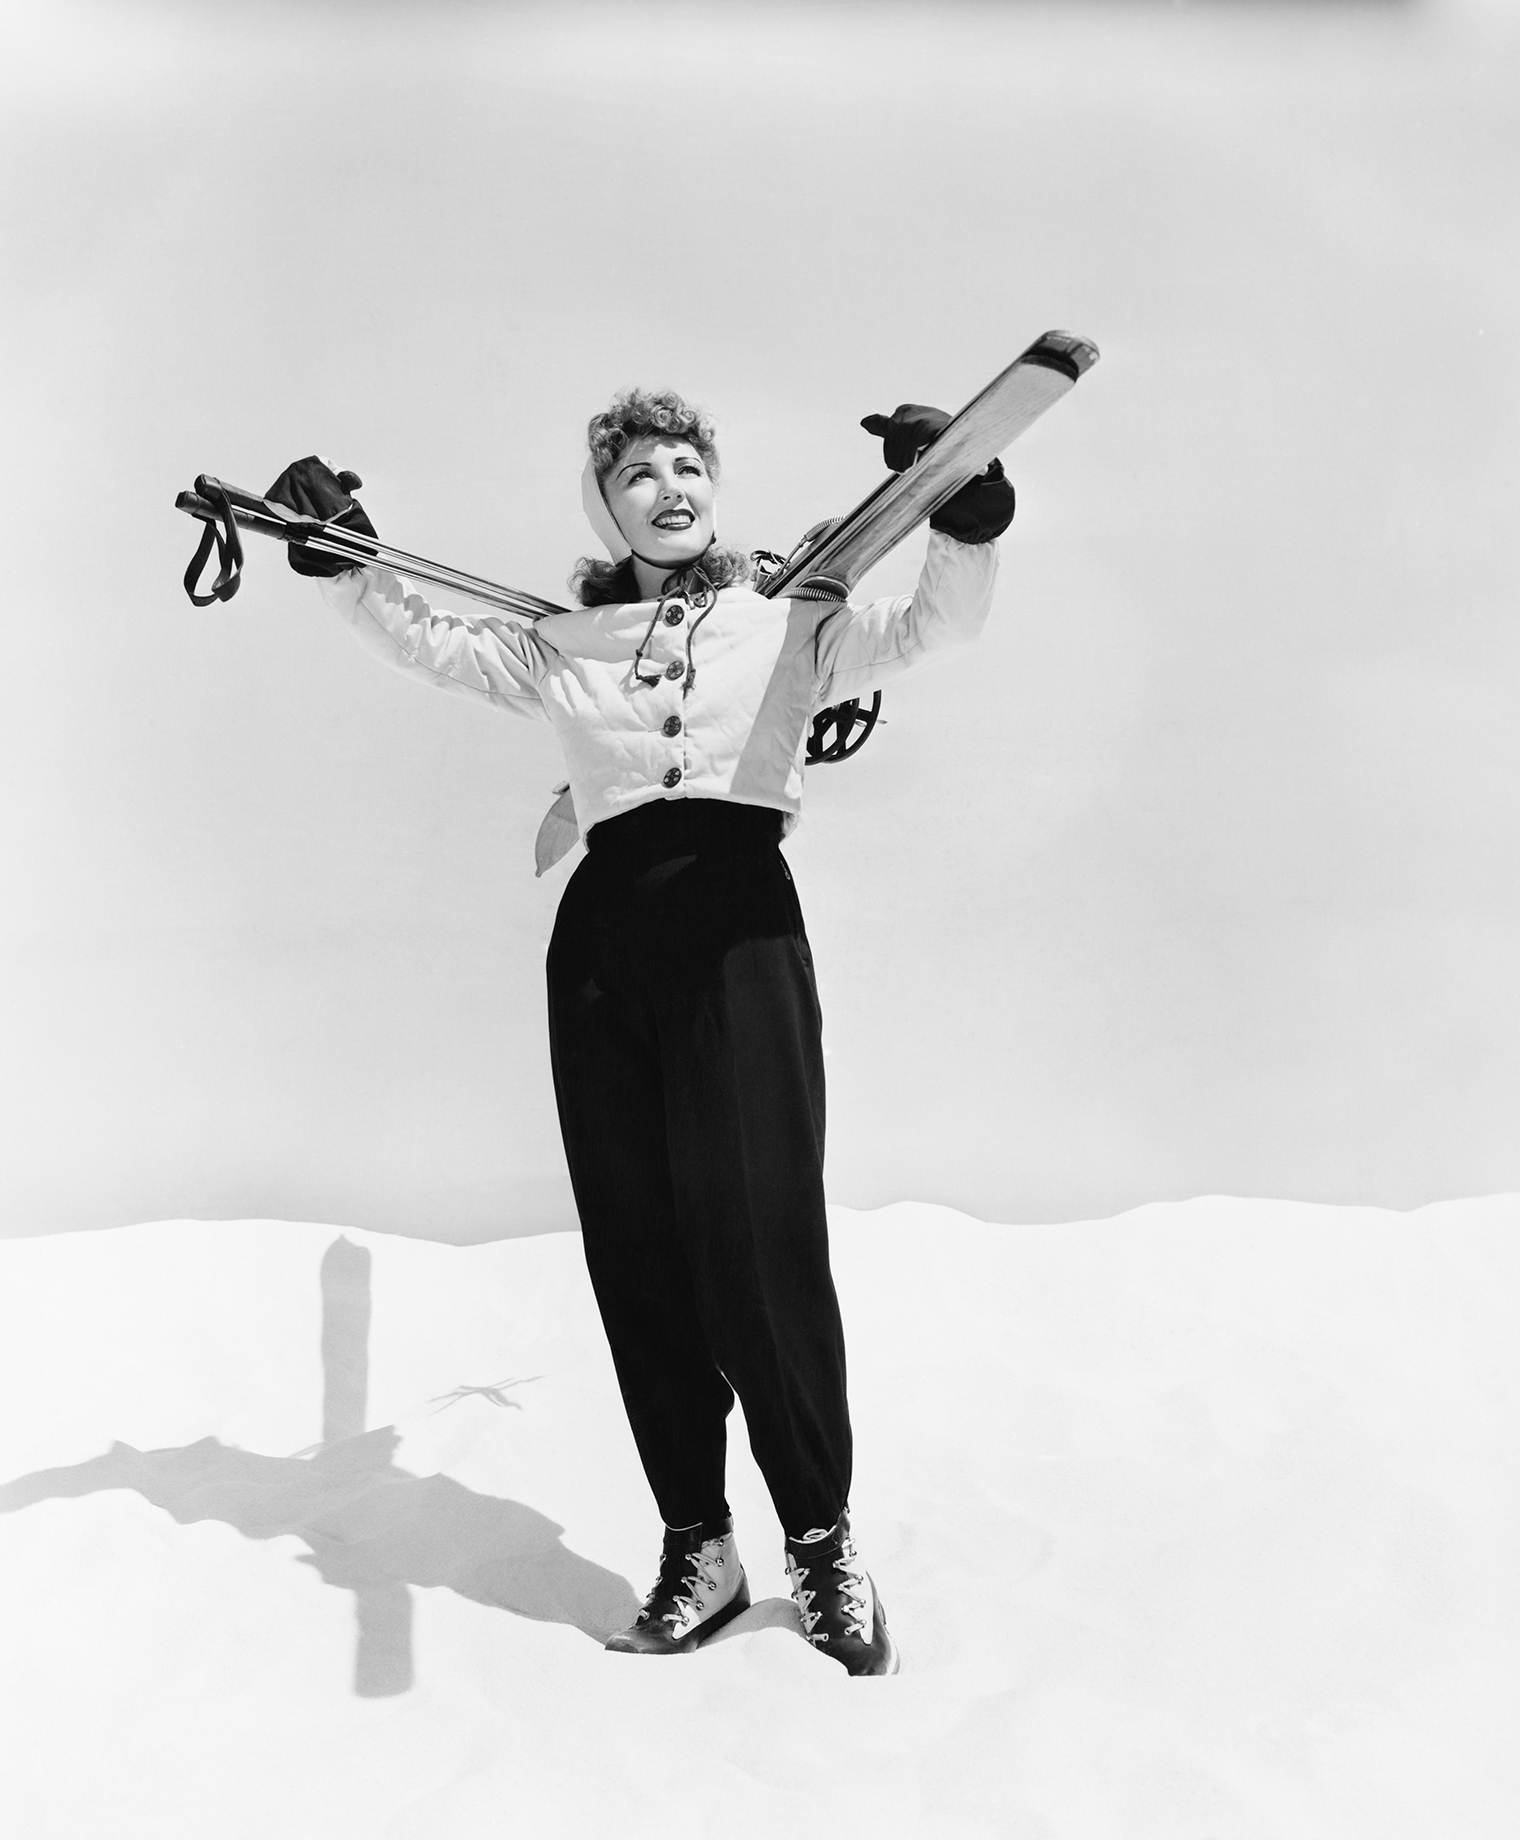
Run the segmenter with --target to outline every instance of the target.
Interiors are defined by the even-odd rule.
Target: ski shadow
[[[310,1456],[266,1456],[206,1438],[182,1447],[143,1451],[122,1443],[86,1462],[26,1475],[0,1486],[0,1512],[13,1512],[43,1500],[79,1497],[102,1490],[130,1488],[183,1524],[219,1519],[252,1540],[294,1535],[311,1549],[299,1557],[329,1584],[355,1593],[356,1629],[354,1692],[367,1698],[405,1693],[414,1683],[411,1587],[445,1587],[475,1602],[534,1620],[563,1623],[600,1642],[632,1621],[640,1605],[628,1581],[565,1548],[560,1525],[523,1503],[479,1494],[443,1475],[417,1477],[393,1462],[400,1436],[390,1426],[365,1432],[370,1253],[340,1237],[322,1259],[324,1442]]]

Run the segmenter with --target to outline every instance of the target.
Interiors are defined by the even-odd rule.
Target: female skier
[[[551,722],[564,748],[576,816],[588,849],[560,901],[547,962],[551,1059],[562,1132],[590,1273],[635,1441],[666,1530],[657,1578],[634,1624],[606,1644],[618,1653],[689,1653],[750,1604],[725,1493],[725,1422],[736,1392],[784,1534],[786,1568],[808,1641],[857,1676],[896,1673],[899,1657],[871,1578],[858,1561],[847,1515],[852,1453],[842,1326],[829,1265],[823,1177],[824,1087],[819,1000],[798,897],[778,844],[799,818],[806,736],[817,711],[864,693],[938,648],[975,638],[990,611],[998,537],[1013,518],[1013,491],[996,462],[937,512],[915,594],[866,604],[762,597],[748,556],[715,543],[716,451],[712,421],[673,393],[627,390],[590,422],[582,501],[610,560],[581,559],[571,580],[581,606],[521,627],[436,611],[386,567],[356,567],[291,546],[292,567],[324,578],[324,594],[368,651],[425,682]],[[335,474],[313,457],[288,468],[267,494],[299,512],[376,534]],[[942,411],[910,405],[862,425],[883,437],[888,465],[902,471],[949,420]]]

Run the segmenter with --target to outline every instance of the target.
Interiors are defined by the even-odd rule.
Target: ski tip
[[[1045,332],[1023,355],[1022,361],[1036,364],[1064,373],[1075,383],[1098,359],[1100,354],[1092,342],[1080,336],[1059,330]]]

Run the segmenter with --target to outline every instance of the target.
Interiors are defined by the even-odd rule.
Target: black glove
[[[861,425],[867,432],[882,438],[885,462],[891,471],[902,472],[913,464],[922,450],[932,444],[952,418],[943,410],[919,404],[902,404],[890,416],[870,415],[862,419]]]
[[[377,532],[351,492],[363,485],[358,475],[348,471],[336,472],[318,456],[310,456],[287,467],[264,495],[301,516],[337,524],[371,538],[377,538]],[[290,543],[286,551],[291,568],[301,575],[319,577],[335,576],[358,565],[335,556],[316,552],[304,544]]]
[[[1015,488],[1007,479],[1000,460],[995,457],[987,470],[966,483],[929,518],[930,528],[967,544],[987,543],[1001,536],[1011,525],[1015,511]]]
[[[930,517],[930,527],[968,545],[991,541],[1002,535],[1014,520],[1015,492],[997,458],[984,472],[968,482]],[[861,427],[882,438],[885,462],[892,471],[901,472],[913,464],[925,447],[931,446],[952,419],[945,411],[926,405],[901,404],[890,417],[872,415],[862,419]]]

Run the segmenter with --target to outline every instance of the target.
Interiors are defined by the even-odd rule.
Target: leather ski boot
[[[860,1565],[851,1536],[847,1509],[832,1529],[785,1540],[786,1569],[808,1642],[841,1664],[851,1676],[887,1676],[899,1672],[900,1658],[872,1580]]]
[[[634,1623],[605,1643],[608,1651],[646,1655],[687,1654],[750,1606],[748,1582],[736,1550],[731,1517],[682,1529],[666,1528],[658,1577]]]

